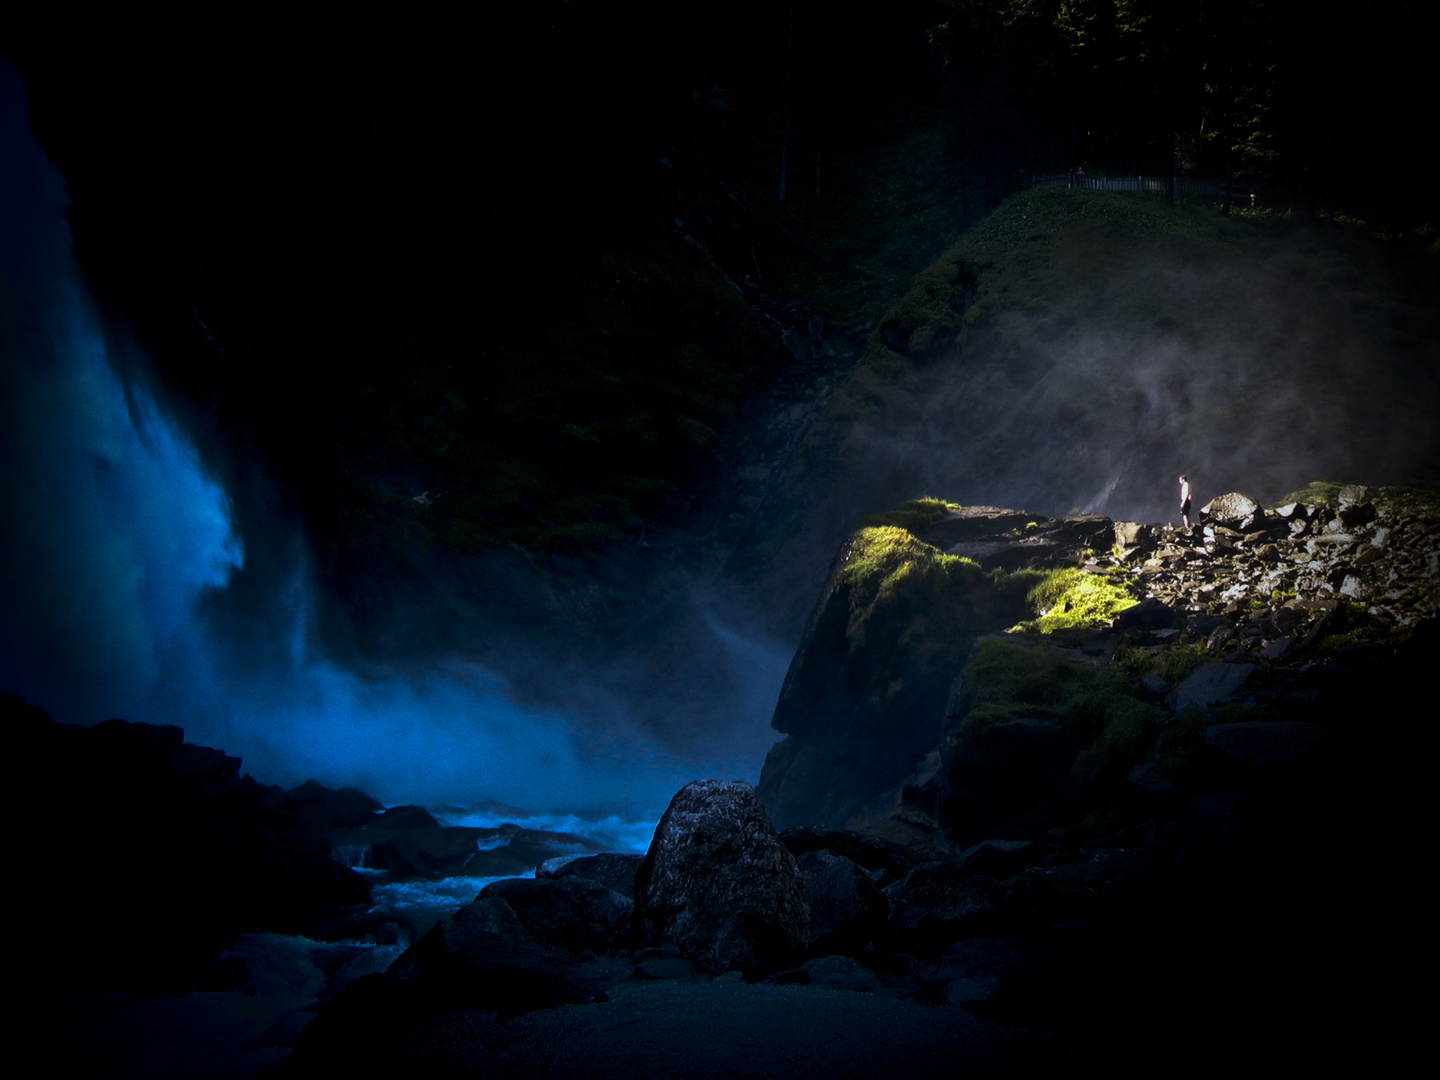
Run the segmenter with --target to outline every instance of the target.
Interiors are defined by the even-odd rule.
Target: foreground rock
[[[582,963],[538,942],[507,902],[496,896],[482,896],[437,926],[398,959],[386,976],[393,982],[402,985],[417,979],[428,979],[433,983],[454,988],[476,1006],[504,1011],[519,1011],[571,1002],[596,1001],[601,995],[597,982]]]
[[[699,781],[687,785],[673,798],[661,821],[635,883],[635,935],[641,943],[672,948],[710,973],[736,969],[750,973],[776,968],[803,958],[810,941],[810,911],[799,866],[775,832],[752,786],[741,782]]]
[[[976,639],[1025,618],[1024,590],[998,589],[987,569],[1073,563],[1083,551],[1115,543],[1111,521],[1095,516],[1063,520],[989,507],[963,507],[920,499],[888,515],[874,515],[842,546],[783,684],[771,726],[788,736],[767,757],[758,788],[779,828],[814,823],[843,825],[865,812],[871,831],[877,831],[871,804],[908,776],[918,760],[940,744],[957,675]],[[914,831],[897,823],[894,839]]]
[[[10,849],[11,863],[27,880],[28,931],[20,937],[18,959],[25,987],[48,996],[81,997],[116,989],[148,993],[178,993],[189,989],[232,936],[245,930],[313,930],[330,918],[356,909],[370,898],[366,882],[332,857],[329,844],[302,826],[304,800],[291,800],[284,791],[240,774],[241,761],[220,750],[187,744],[182,728],[112,720],[89,727],[56,724],[39,709],[12,695],[0,697],[0,717],[14,762],[22,762],[28,790],[45,804],[43,816],[20,831]]]

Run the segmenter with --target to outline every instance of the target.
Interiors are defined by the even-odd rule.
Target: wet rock
[[[425,876],[455,870],[464,865],[477,848],[477,830],[462,828],[443,828],[432,818],[432,825],[381,831],[383,826],[365,830],[373,839],[365,862],[369,868],[387,870],[398,876]]]
[[[810,912],[798,864],[775,833],[754,789],[744,782],[693,781],[675,795],[662,818],[635,883],[635,936],[644,944],[670,947],[711,973],[734,969],[756,973],[783,967],[802,958],[810,943]]]
[[[905,951],[928,952],[963,938],[1000,933],[1013,915],[1006,905],[1006,889],[993,879],[967,871],[952,863],[934,863],[919,866],[903,879],[884,890],[892,911],[886,937]]]
[[[1287,635],[1269,641],[1262,650],[1262,654],[1265,659],[1272,662],[1281,659],[1290,654],[1292,645],[1291,638]]]
[[[1006,825],[1019,817],[1036,821],[1053,814],[1062,805],[1077,747],[1074,736],[1056,721],[1024,718],[994,725],[986,733],[983,743],[954,731],[942,745],[949,788],[940,823],[964,844],[1007,832]]]
[[[1371,502],[1374,494],[1371,488],[1365,485],[1351,484],[1342,487],[1338,493],[1336,501],[1341,510],[1360,504],[1367,504]]]
[[[1277,632],[1283,635],[1290,634],[1305,622],[1306,613],[1290,604],[1275,610],[1272,616],[1272,620]]]
[[[1126,547],[1137,547],[1152,541],[1156,538],[1157,532],[1154,526],[1137,522],[1117,521],[1113,525],[1116,542]]]
[[[1142,692],[1149,698],[1156,701],[1161,700],[1171,690],[1171,684],[1158,674],[1148,673],[1139,680],[1139,685]]]
[[[885,988],[885,984],[874,972],[852,957],[840,955],[827,955],[806,961],[802,968],[808,976],[810,985],[832,990],[867,993],[879,992]]]
[[[1359,528],[1375,520],[1377,515],[1375,507],[1367,501],[1351,504],[1342,504],[1338,512],[1338,519],[1345,528],[1351,530]]]
[[[811,932],[810,953],[817,956],[832,953],[853,953],[865,948],[882,932],[889,917],[889,903],[884,894],[865,871],[851,860],[827,851],[817,851],[801,855],[797,862],[803,878],[811,913]]]
[[[917,864],[910,852],[901,846],[874,835],[842,829],[832,829],[819,826],[803,826],[787,830],[780,834],[780,839],[797,859],[808,852],[827,851],[848,859],[863,868],[884,885],[901,877]]]
[[[1150,630],[1176,627],[1179,622],[1179,613],[1156,597],[1148,597],[1139,603],[1122,611],[1116,616],[1112,625],[1116,631],[1125,632],[1145,629]]]
[[[1205,744],[1243,762],[1254,769],[1283,764],[1329,751],[1344,740],[1344,731],[1336,726],[1296,721],[1270,721],[1266,722],[1244,722],[1216,725],[1207,730],[1204,737]]]
[[[1134,766],[1126,777],[1127,782],[1153,795],[1167,797],[1177,794],[1181,789],[1174,781],[1167,776],[1156,761],[1147,761]]]
[[[633,899],[636,875],[644,861],[644,856],[636,854],[623,854],[610,852],[586,856],[565,856],[545,862],[536,872],[536,878],[546,877],[559,878],[577,877],[592,880],[628,898]]]
[[[1211,662],[1199,665],[1166,699],[1167,706],[1173,710],[1177,716],[1189,711],[1203,709],[1226,700],[1242,685],[1254,669],[1254,664],[1231,664]]]
[[[635,977],[648,980],[689,982],[706,980],[707,976],[695,963],[680,957],[660,955],[638,958],[634,966]],[[646,952],[655,952],[659,950],[646,950]]]
[[[440,823],[423,807],[412,805],[402,805],[391,807],[383,811],[379,818],[368,823],[369,827],[378,830],[389,831],[428,830],[441,828]]]
[[[372,823],[385,809],[383,805],[360,790],[352,787],[331,789],[313,780],[308,781],[286,792],[284,806],[294,814],[301,828],[313,834],[324,833],[332,829],[351,828],[362,828]]]
[[[510,879],[494,882],[482,889],[480,899],[490,898],[502,900],[509,906],[535,943],[545,948],[562,949],[573,953],[614,951],[628,946],[634,907],[629,898],[594,881],[581,877],[565,877],[557,879]]]
[[[1190,618],[1186,625],[1187,631],[1193,635],[1203,635],[1207,636],[1215,631],[1227,625],[1226,620],[1223,615],[1203,615]]]
[[[1343,575],[1337,591],[1342,595],[1358,600],[1367,600],[1373,596],[1375,592],[1374,588],[1361,575],[1348,573]]]
[[[993,1004],[999,995],[1000,978],[992,973],[979,973],[974,975],[963,976],[947,983],[941,995],[944,1002],[949,1005],[963,1007]]]
[[[7,733],[10,760],[22,764],[26,791],[42,793],[47,807],[39,823],[18,833],[9,864],[32,882],[30,929],[18,940],[15,961],[28,990],[54,996],[86,996],[118,988],[137,993],[182,993],[210,967],[225,941],[241,930],[286,930],[342,914],[370,898],[365,880],[334,859],[328,842],[302,828],[285,792],[240,775],[241,760],[216,749],[187,744],[181,728],[111,720],[90,727],[56,724],[42,711],[14,695],[0,696],[0,727]]]
[[[587,1002],[604,999],[597,977],[581,962],[560,957],[536,944],[508,904],[496,897],[482,897],[441,922],[399,958],[387,974],[397,980],[421,974],[460,986],[471,1001],[484,1008],[509,1011],[551,1007],[559,1004]]]
[[[999,879],[1009,877],[1044,853],[1039,843],[1029,840],[986,839],[964,850],[955,862],[957,866],[967,871]]]

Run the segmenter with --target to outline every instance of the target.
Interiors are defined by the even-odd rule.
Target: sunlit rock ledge
[[[1314,485],[1272,509],[1238,492],[1211,500],[1190,530],[1086,515],[1067,519],[923,498],[867,520],[843,544],[782,688],[773,723],[786,737],[768,755],[758,790],[779,827],[813,824],[862,829],[937,858],[990,836],[1028,836],[1103,812],[1127,784],[1171,795],[1204,789],[1219,741],[1204,732],[1218,722],[1328,719],[1344,727],[1347,709],[1334,694],[1339,673],[1384,666],[1422,629],[1431,634],[1440,600],[1440,499],[1433,490]],[[1366,681],[1363,693],[1388,694],[1385,682]]]

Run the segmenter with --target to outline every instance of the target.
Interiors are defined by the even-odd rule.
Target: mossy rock
[[[1015,632],[1055,633],[1064,629],[1107,626],[1122,611],[1140,602],[1136,586],[1126,577],[1115,579],[1108,574],[1092,573],[1066,566],[1047,573],[1027,594],[1027,600],[1037,616],[1012,628]]]

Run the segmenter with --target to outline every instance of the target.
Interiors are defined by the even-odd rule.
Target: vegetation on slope
[[[1036,617],[1018,624],[1011,632],[1035,632],[1046,634],[1073,628],[1091,628],[1107,626],[1119,612],[1139,602],[1135,585],[1129,580],[1121,579],[1118,583],[1107,576],[1086,572],[1076,567],[1063,567],[1048,572],[1026,595],[1027,602],[1036,613]]]

